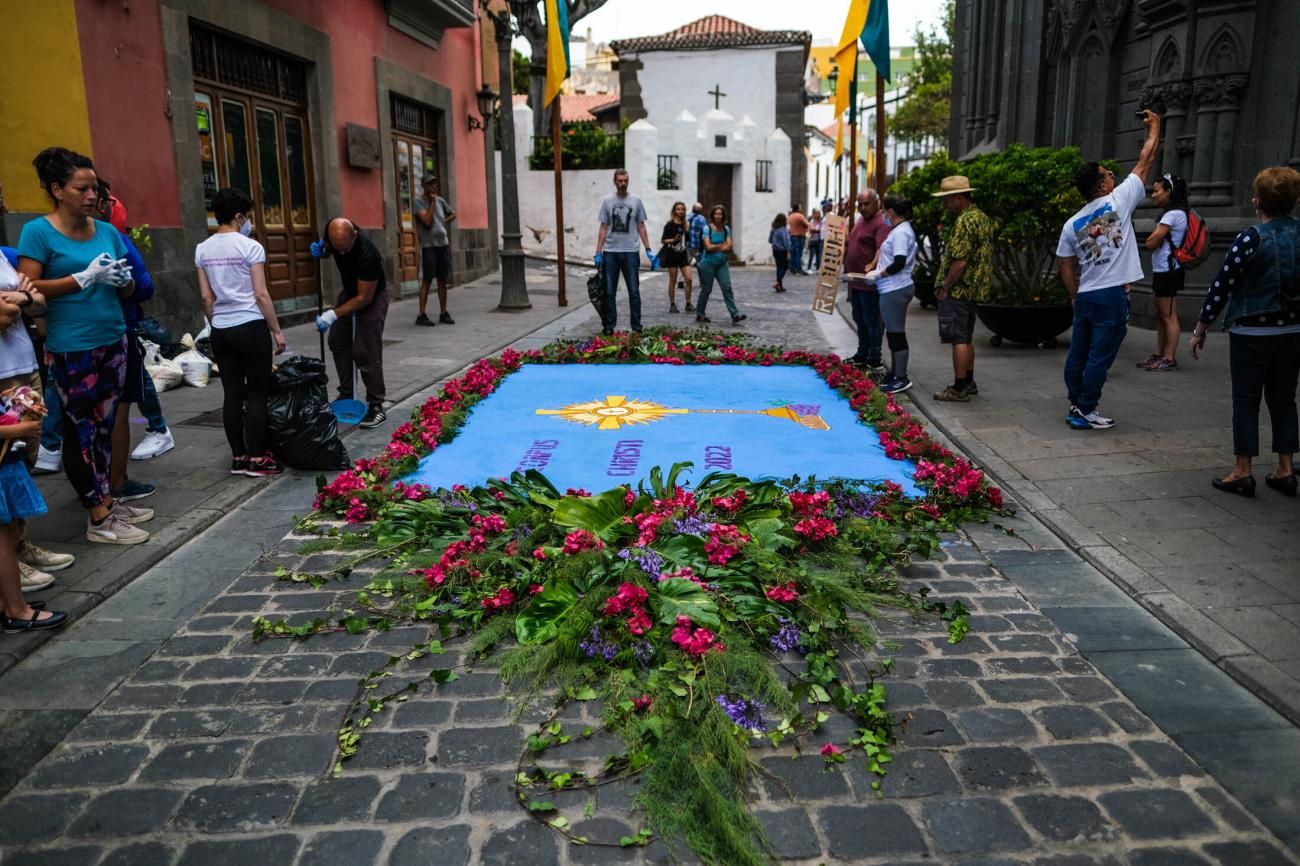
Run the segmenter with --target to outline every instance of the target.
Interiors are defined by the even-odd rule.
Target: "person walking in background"
[[[916,236],[910,222],[913,210],[911,202],[903,197],[885,196],[883,218],[892,229],[880,249],[876,267],[867,277],[876,283],[885,334],[891,353],[891,370],[881,386],[887,393],[894,394],[908,390],[912,384],[908,375],[909,346],[906,335],[906,319],[908,306],[914,294],[912,275],[916,260],[918,247]]]
[[[698,259],[704,253],[703,238],[704,233],[707,229],[707,219],[705,215],[703,205],[697,201],[692,206],[691,213],[687,220],[688,231],[687,236],[687,247],[692,263],[698,265]]]
[[[597,268],[603,270],[606,292],[602,323],[603,333],[611,336],[617,324],[617,291],[620,274],[627,286],[629,306],[630,329],[637,334],[642,330],[639,285],[639,254],[643,246],[653,269],[658,267],[658,260],[651,252],[646,228],[647,214],[640,198],[628,192],[630,178],[626,169],[619,168],[614,174],[615,193],[604,197],[599,212],[599,228],[594,260]]]
[[[807,243],[808,254],[807,259],[807,270],[815,274],[820,270],[821,264],[823,242],[822,233],[823,223],[822,210],[814,209],[809,219],[809,227]]]
[[[679,313],[676,301],[676,292],[679,273],[683,282],[686,309],[689,313],[695,309],[691,302],[692,294],[692,278],[687,240],[688,230],[686,216],[686,207],[684,202],[675,202],[672,206],[668,222],[664,225],[661,237],[661,246],[658,256],[660,265],[668,270],[669,313]]]
[[[119,232],[109,224],[94,219],[99,189],[92,161],[63,147],[43,150],[33,161],[41,184],[55,205],[50,215],[30,221],[23,228],[18,246],[20,270],[47,299],[47,355],[50,373],[63,405],[63,463],[66,474],[88,512],[86,536],[91,543],[134,545],[148,540],[150,534],[136,525],[153,519],[154,512],[113,498],[109,478],[113,427],[123,391],[126,367],[125,323],[119,298],[132,296],[135,286],[125,261],[126,249]]]
[[[978,303],[987,300],[991,287],[994,230],[991,220],[975,204],[971,195],[975,190],[965,176],[949,176],[940,181],[940,190],[931,195],[942,198],[946,209],[957,217],[943,247],[939,271],[941,283],[936,287],[940,341],[951,346],[954,382],[933,396],[935,400],[946,402],[966,402],[979,391],[975,381],[973,336]]]
[[[804,274],[803,263],[803,255],[807,236],[809,229],[809,222],[801,211],[800,205],[797,203],[792,206],[787,218],[787,226],[790,238],[789,263],[789,268],[792,273],[799,275]]]
[[[1064,223],[1057,249],[1059,271],[1074,308],[1074,326],[1063,375],[1070,403],[1066,423],[1074,429],[1107,429],[1114,426],[1113,420],[1101,414],[1098,406],[1109,370],[1126,334],[1130,307],[1127,285],[1140,281],[1143,276],[1131,215],[1146,194],[1146,178],[1158,154],[1161,116],[1147,109],[1141,113],[1147,136],[1133,171],[1119,184],[1113,172],[1096,162],[1085,162],[1077,174],[1075,185],[1087,203]]]
[[[1251,497],[1257,488],[1252,472],[1253,458],[1259,455],[1259,407],[1261,395],[1268,406],[1272,429],[1272,450],[1278,455],[1275,470],[1264,478],[1268,487],[1295,498],[1298,484],[1294,471],[1294,453],[1300,449],[1300,429],[1296,401],[1297,382],[1300,378],[1300,220],[1291,215],[1300,199],[1300,172],[1288,167],[1269,167],[1258,173],[1252,184],[1252,201],[1260,221],[1239,233],[1230,245],[1219,273],[1211,282],[1188,346],[1195,360],[1204,347],[1209,327],[1222,312],[1228,333],[1232,400],[1232,423],[1235,466],[1225,477],[1211,480],[1216,489]]]
[[[455,220],[456,214],[439,194],[439,184],[435,175],[429,174],[422,179],[422,196],[416,198],[414,203],[417,233],[421,250],[421,278],[418,300],[418,313],[415,324],[432,327],[435,323],[425,314],[430,283],[436,278],[437,294],[440,310],[438,324],[455,324],[447,309],[447,295],[452,266],[448,224]]]
[[[226,187],[213,196],[212,208],[218,223],[217,232],[195,248],[195,263],[204,313],[212,325],[212,348],[221,372],[223,395],[222,423],[232,455],[231,474],[256,477],[273,476],[283,471],[270,452],[267,404],[272,372],[272,353],[279,355],[286,346],[267,287],[265,249],[252,236],[252,199],[242,191]]]
[[[30,280],[16,271],[17,255],[15,248],[3,247],[0,256],[0,394],[14,387],[26,386],[38,394],[42,390],[39,366],[24,316],[38,317],[44,314],[46,307],[45,299],[33,286]],[[18,529],[17,556],[21,590],[25,592],[40,591],[56,581],[52,573],[73,566],[76,557],[71,554],[54,552],[31,543],[26,537],[25,519],[17,518],[14,522]],[[36,444],[33,440],[15,442],[10,445],[30,462],[29,450]]]
[[[324,311],[316,320],[318,331],[329,332],[328,343],[334,358],[338,377],[338,394],[341,399],[353,399],[353,365],[359,371],[366,390],[367,411],[358,426],[364,429],[373,429],[386,421],[384,406],[386,391],[383,370],[383,334],[389,302],[386,290],[386,277],[380,251],[350,220],[340,217],[328,222],[325,236],[311,245],[311,254],[318,259],[333,257],[343,284],[335,306]]]
[[[1186,272],[1178,261],[1174,253],[1182,244],[1188,229],[1188,191],[1185,179],[1166,173],[1156,180],[1152,187],[1151,197],[1163,212],[1153,231],[1146,238],[1145,247],[1151,251],[1153,299],[1157,315],[1156,336],[1156,352],[1136,366],[1153,371],[1172,371],[1177,369],[1176,352],[1181,333],[1177,312],[1177,295],[1184,287]]]
[[[784,292],[783,279],[786,273],[789,263],[791,244],[791,237],[788,230],[786,214],[778,213],[772,222],[769,234],[769,243],[771,247],[776,269],[776,281],[773,285],[774,291],[779,293]]]
[[[716,205],[710,210],[709,223],[703,235],[704,252],[699,261],[700,288],[696,319],[697,323],[707,323],[711,321],[707,316],[707,304],[715,279],[721,288],[724,303],[734,325],[748,318],[745,314],[740,313],[735,303],[730,274],[727,254],[732,248],[732,233],[727,221],[727,209],[721,205]]]
[[[848,361],[878,376],[885,372],[881,360],[883,336],[883,323],[880,317],[879,296],[875,286],[858,276],[847,278],[852,317],[857,331],[857,351]],[[880,215],[880,197],[873,189],[867,189],[857,195],[857,208],[860,219],[856,221],[846,244],[843,269],[845,275],[865,275],[875,261],[880,247],[888,236],[889,229]]]

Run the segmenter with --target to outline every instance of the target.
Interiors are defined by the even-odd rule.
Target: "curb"
[[[1172,593],[1146,571],[1108,544],[1085,543],[1074,530],[1050,512],[1059,510],[1056,503],[1049,501],[1028,479],[1008,480],[1013,468],[992,454],[981,456],[949,427],[934,417],[922,403],[910,398],[911,405],[960,452],[977,464],[1074,553],[1096,569],[1135,602],[1231,678],[1294,724],[1300,725],[1300,702],[1285,693],[1285,677],[1278,672],[1279,681],[1275,685],[1267,681],[1273,665],[1230,633]],[[850,326],[854,324],[837,299],[836,309]],[[1035,500],[1049,504],[1047,508],[1031,505]],[[1022,489],[1021,482],[1035,489]],[[998,471],[1004,465],[1008,472]]]

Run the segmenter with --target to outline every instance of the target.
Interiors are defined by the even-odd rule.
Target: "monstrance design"
[[[619,430],[623,425],[644,424],[659,420],[668,415],[701,414],[732,414],[765,416],[792,421],[810,429],[829,430],[829,425],[818,415],[801,415],[788,406],[777,407],[760,410],[671,408],[652,401],[610,395],[602,401],[593,401],[569,405],[561,409],[535,409],[537,415],[556,415],[567,421],[596,427],[601,430]]]

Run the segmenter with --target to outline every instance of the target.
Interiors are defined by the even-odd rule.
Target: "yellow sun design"
[[[669,408],[650,401],[635,399],[629,399],[624,396],[608,396],[602,401],[594,401],[570,405],[560,409],[541,409],[535,410],[538,415],[557,415],[565,420],[586,425],[593,425],[602,430],[616,430],[627,424],[643,424],[658,420],[668,414],[685,414],[690,410]]]

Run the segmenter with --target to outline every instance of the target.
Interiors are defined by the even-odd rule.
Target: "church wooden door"
[[[727,209],[729,223],[735,222],[732,205],[732,186],[733,164],[700,162],[698,166],[697,179],[697,198],[704,205],[706,220],[710,215],[711,209],[719,203]]]

